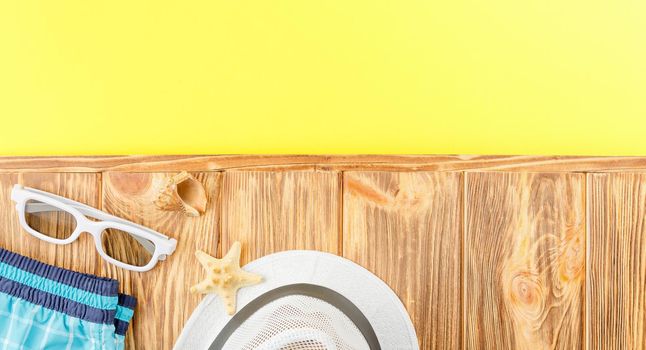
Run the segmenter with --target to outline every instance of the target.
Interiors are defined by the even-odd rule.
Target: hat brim
[[[293,250],[272,254],[253,261],[244,266],[244,270],[263,276],[263,283],[240,289],[237,295],[237,309],[239,310],[260,295],[281,286],[298,283],[307,283],[327,287],[343,295],[358,307],[371,324],[382,348],[413,349],[419,348],[415,330],[406,309],[395,293],[380,279],[364,268],[347,259],[332,254],[316,251]],[[173,349],[207,349],[232,316],[228,315],[222,302],[216,295],[210,294],[205,297],[192,314],[176,343]]]

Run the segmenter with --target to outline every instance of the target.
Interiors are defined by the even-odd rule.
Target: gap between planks
[[[104,156],[82,157],[0,157],[0,171],[5,172],[88,172],[115,171],[128,172],[169,172],[185,170],[194,172],[235,170],[278,171],[303,170],[313,171],[317,170],[392,171],[486,171],[494,170],[513,171],[576,172],[584,171],[593,172],[646,171],[646,157],[604,157],[582,156],[476,155],[190,155],[186,156]]]
[[[590,239],[590,208],[591,188],[589,178],[592,175],[588,173],[583,178],[585,189],[584,193],[585,197],[584,202],[585,208],[584,212],[585,218],[584,222],[585,228],[585,240],[584,244],[585,250],[585,259],[584,274],[585,282],[583,300],[584,319],[583,336],[583,349],[588,349],[589,342],[588,335],[590,332],[590,314],[587,306],[588,298],[590,291],[590,269],[590,249],[589,245]]]
[[[219,190],[217,195],[218,209],[218,215],[216,225],[216,231],[218,235],[217,240],[216,252],[217,256],[222,257],[222,238],[223,234],[221,222],[222,222],[223,209],[222,200],[222,189],[223,185],[224,171],[220,171],[221,174],[218,178],[218,186]]]
[[[462,180],[461,195],[460,195],[462,207],[461,208],[461,212],[462,216],[460,232],[460,254],[459,258],[460,264],[460,282],[461,280],[460,289],[460,316],[461,314],[459,330],[460,330],[459,337],[460,349],[465,349],[466,345],[465,334],[466,336],[466,322],[463,321],[467,318],[466,311],[466,296],[464,292],[464,287],[466,282],[465,278],[464,267],[465,245],[467,209],[466,194],[468,189],[467,178],[467,171],[461,172]]]
[[[340,256],[344,256],[343,242],[344,218],[344,214],[343,216],[344,210],[344,177],[345,171],[339,171],[337,180],[338,182],[339,193],[338,196],[338,214],[337,214],[339,218],[338,223],[338,251]]]

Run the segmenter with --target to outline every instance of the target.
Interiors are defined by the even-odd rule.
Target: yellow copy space
[[[403,0],[381,1],[316,0],[102,1],[0,1],[0,154],[259,153],[441,153],[646,155],[646,2],[642,0],[599,1],[595,0],[499,0],[489,1]]]

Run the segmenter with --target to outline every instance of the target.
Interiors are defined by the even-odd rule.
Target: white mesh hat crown
[[[238,293],[238,304],[237,313],[231,317],[226,314],[224,306],[216,296],[209,294],[195,310],[175,345],[175,349],[208,349],[317,350],[340,349],[344,350],[375,349],[419,349],[415,331],[402,303],[386,284],[367,270],[348,260],[331,254],[314,251],[288,251],[270,255],[247,264],[243,269],[263,276],[265,280],[261,284],[241,289]]]
[[[213,348],[249,350],[256,349],[268,349],[318,350],[333,349],[352,350],[378,348],[376,336],[368,321],[351,302],[339,294],[324,287],[307,284],[294,284],[280,287],[259,296],[237,313],[220,332],[210,347]]]

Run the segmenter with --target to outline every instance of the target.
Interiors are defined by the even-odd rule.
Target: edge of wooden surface
[[[114,171],[144,172],[151,171],[157,172],[187,170],[194,171],[248,170],[265,171],[298,170],[375,171],[458,171],[462,170],[499,171],[583,172],[602,171],[631,171],[646,170],[646,157],[604,157],[582,156],[520,156],[464,155],[167,155],[155,156],[134,155],[130,156],[107,156],[23,157],[0,157],[0,171],[9,172],[26,172],[41,171],[64,172],[91,172]]]

